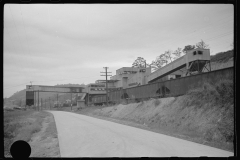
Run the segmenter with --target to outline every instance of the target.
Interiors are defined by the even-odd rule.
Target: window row
[[[90,88],[91,91],[96,91],[107,90],[105,88]],[[109,91],[115,90],[116,89],[111,89],[110,87],[110,89],[108,88]]]
[[[203,53],[202,51],[195,51],[194,50],[193,55],[196,55],[198,53],[200,55],[204,54]]]

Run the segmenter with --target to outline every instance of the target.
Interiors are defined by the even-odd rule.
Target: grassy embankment
[[[215,84],[206,83],[201,87],[190,90],[185,96],[173,97],[157,99],[151,99],[151,100],[138,103],[134,103],[126,105],[118,105],[109,107],[105,107],[101,109],[97,109],[92,113],[95,115],[108,117],[121,120],[130,121],[137,123],[146,125],[150,129],[157,132],[167,134],[200,143],[223,149],[233,151],[234,122],[233,81],[231,80],[221,80]]]
[[[217,53],[216,55],[212,55],[211,58],[211,69],[212,71],[221,69],[231,67],[235,66],[234,65],[234,55],[233,50],[229,50],[229,51]]]
[[[4,150],[5,156],[11,155],[10,154],[10,149],[11,145],[14,141],[21,140],[28,142],[30,141],[33,134],[38,132],[40,131],[42,127],[42,123],[45,117],[49,116],[51,114],[43,111],[37,112],[33,110],[29,110],[25,111],[21,110],[14,110],[12,111],[8,111],[4,112]]]

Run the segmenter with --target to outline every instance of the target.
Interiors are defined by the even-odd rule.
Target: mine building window
[[[204,53],[202,51],[198,51],[198,54],[201,55]]]
[[[176,75],[176,78],[180,78],[182,76],[180,75]]]
[[[193,55],[196,55],[196,51],[195,52],[194,50]]]

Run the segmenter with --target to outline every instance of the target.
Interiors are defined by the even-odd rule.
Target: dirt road
[[[64,157],[169,157],[173,156],[184,157],[197,157],[201,156],[218,157],[224,157],[233,156],[233,153],[226,151],[203,145],[180,139],[144,130],[111,122],[90,117],[73,113],[60,111],[50,111],[54,116],[58,132],[58,136],[61,156]]]

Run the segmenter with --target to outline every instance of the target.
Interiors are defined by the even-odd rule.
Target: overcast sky
[[[183,48],[187,45],[194,45],[202,39],[210,46],[211,55],[223,51],[231,49],[230,45],[233,41],[233,5],[227,4],[115,4],[28,4],[6,4],[4,7],[4,97],[9,97],[14,93],[23,89],[33,81],[32,85],[50,85],[74,83],[75,84],[83,84],[93,83],[99,79],[104,79],[100,73],[104,71],[103,67],[107,66],[112,75],[116,75],[116,70],[122,67],[131,67],[134,60],[138,57],[144,57],[149,64],[158,56],[168,50],[176,50],[178,47]]]

